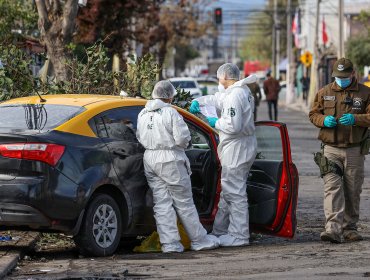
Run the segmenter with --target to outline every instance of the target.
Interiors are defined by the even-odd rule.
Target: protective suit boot
[[[166,243],[162,244],[161,248],[163,253],[169,253],[178,252],[180,253],[184,251],[184,248],[182,244],[178,241],[176,242],[170,243]]]
[[[226,247],[243,246],[248,246],[249,244],[249,239],[243,239],[237,238],[229,234],[227,234],[219,237],[221,247]]]
[[[220,246],[220,242],[218,238],[216,236],[212,235],[205,235],[204,238],[199,241],[193,242],[191,244],[191,250],[197,251],[204,250],[214,249],[219,247]]]

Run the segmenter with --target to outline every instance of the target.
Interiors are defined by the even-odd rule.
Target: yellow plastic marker
[[[155,230],[151,235],[146,238],[141,244],[142,245],[136,246],[133,250],[134,252],[139,253],[146,253],[161,252],[161,246],[158,233]],[[182,224],[178,222],[179,223],[177,223],[182,245],[183,245],[185,250],[189,250],[190,248],[190,239],[189,239],[185,230]]]

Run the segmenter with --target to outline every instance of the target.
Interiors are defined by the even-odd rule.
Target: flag
[[[294,41],[295,47],[299,48],[300,44],[299,39],[300,30],[299,17],[299,12],[300,11],[296,10],[292,24],[292,32],[294,35]]]
[[[323,16],[322,27],[322,41],[324,45],[325,46],[328,41],[328,35],[326,31],[326,26],[325,19]]]

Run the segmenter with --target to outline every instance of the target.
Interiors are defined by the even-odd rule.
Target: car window
[[[95,126],[94,132],[95,132],[97,136],[104,138],[110,138],[116,140],[123,140],[133,142],[137,142],[136,135],[137,121],[137,117],[139,113],[143,108],[139,106],[135,107],[122,107],[110,110],[103,113],[94,118]]]
[[[218,86],[218,83],[211,81],[198,81],[198,84],[205,86]]]
[[[171,81],[172,85],[176,88],[196,88],[196,86],[195,82],[191,81]]]
[[[188,124],[188,127],[191,134],[191,143],[194,148],[207,149],[211,148],[209,146],[208,138],[204,132],[203,132],[198,128],[191,124]]]
[[[257,154],[256,158],[259,159],[272,160],[276,160],[283,161],[283,153],[281,135],[279,128],[274,126],[266,126],[260,125],[262,126],[256,126],[257,150]]]
[[[29,130],[35,130],[40,131],[52,129],[62,124],[76,116],[85,110],[85,108],[80,106],[76,106],[48,104],[4,104],[0,106],[0,132],[13,132]]]

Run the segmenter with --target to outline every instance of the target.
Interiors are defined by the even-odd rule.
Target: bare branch
[[[71,38],[74,31],[75,25],[75,21],[77,16],[78,8],[78,0],[67,0],[64,7],[63,19],[62,30],[62,35],[68,42],[70,38]]]
[[[44,32],[49,29],[51,24],[48,18],[48,13],[46,5],[44,0],[37,0],[35,1],[37,8],[39,17],[39,21],[38,22],[39,28],[42,33],[46,33]]]

